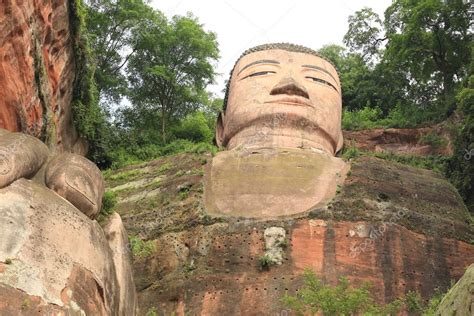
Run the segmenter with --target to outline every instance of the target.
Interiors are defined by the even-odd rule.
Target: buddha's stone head
[[[224,104],[224,112],[219,116],[216,131],[216,141],[219,146],[227,149],[261,147],[297,148],[320,149],[332,156],[341,149],[343,142],[341,127],[341,88],[338,75],[334,66],[316,52],[306,47],[290,44],[279,43],[258,46],[244,52],[236,63],[229,78]]]

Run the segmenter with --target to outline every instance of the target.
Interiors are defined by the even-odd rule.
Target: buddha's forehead
[[[247,67],[253,63],[263,61],[267,61],[278,62],[283,67],[293,67],[298,68],[309,65],[322,69],[331,74],[334,78],[338,78],[337,72],[333,65],[324,59],[313,54],[297,52],[293,52],[281,49],[271,49],[251,53],[244,56],[239,60],[234,69],[233,75],[238,74],[243,68]]]

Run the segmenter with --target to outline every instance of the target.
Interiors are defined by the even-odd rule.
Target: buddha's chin
[[[290,148],[306,150],[319,151],[323,152],[331,156],[335,156],[334,142],[323,134],[313,132],[309,133],[303,130],[292,128],[279,128],[279,129],[263,127],[254,128],[250,127],[240,131],[236,134],[228,141],[226,146],[228,150],[236,149],[255,148]]]

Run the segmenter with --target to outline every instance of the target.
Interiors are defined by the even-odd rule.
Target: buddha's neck
[[[247,129],[235,135],[224,145],[229,150],[240,148],[248,149],[253,148],[290,148],[324,152],[330,156],[334,156],[334,146],[330,140],[315,133],[307,133],[290,129],[282,129],[278,130],[268,129],[253,130]]]

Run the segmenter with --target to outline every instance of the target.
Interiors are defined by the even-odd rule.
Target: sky
[[[170,17],[174,15],[184,15],[188,12],[192,12],[199,20],[206,31],[211,31],[217,34],[217,40],[219,44],[220,58],[216,65],[217,74],[216,83],[207,89],[219,97],[223,97],[224,83],[237,58],[247,49],[260,44],[279,42],[287,42],[306,46],[313,49],[317,49],[328,44],[337,44],[342,45],[342,40],[348,26],[348,17],[356,11],[364,7],[370,7],[382,17],[386,8],[391,4],[391,0],[331,0],[325,1],[315,0],[240,0],[152,0],[151,5]]]

